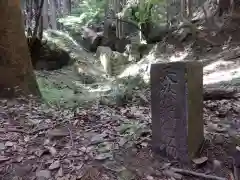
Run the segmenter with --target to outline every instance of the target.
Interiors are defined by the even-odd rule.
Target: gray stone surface
[[[152,120],[152,140],[153,150],[161,155],[166,156],[169,158],[177,159],[183,162],[189,162],[196,153],[204,140],[203,125],[203,99],[202,95],[203,85],[203,68],[201,63],[197,62],[172,62],[168,63],[152,64],[151,67],[150,77],[151,81],[151,98]]]

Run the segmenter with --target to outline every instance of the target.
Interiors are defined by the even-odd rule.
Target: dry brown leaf
[[[5,143],[0,143],[0,151],[5,149],[6,148],[4,144]]]
[[[105,160],[110,158],[113,156],[109,153],[100,153],[102,154],[98,154],[94,159],[99,160]]]
[[[60,168],[60,161],[58,160],[56,161],[55,161],[49,166],[49,170],[54,170]]]
[[[18,163],[22,161],[24,158],[21,156],[16,158],[16,162],[18,162]]]
[[[206,162],[207,162],[208,158],[206,157],[199,157],[201,158],[197,158],[192,160],[195,164],[200,165]]]
[[[9,141],[8,140],[5,144],[6,147],[11,147],[15,144],[13,142]]]
[[[45,146],[45,148],[49,151],[52,156],[55,156],[57,154],[57,150],[53,147],[51,147]]]
[[[49,137],[53,138],[56,137],[64,137],[69,135],[69,132],[62,129],[51,129],[53,130],[49,130],[48,133]]]
[[[62,167],[60,167],[56,175],[56,177],[62,177],[63,175],[63,171]]]
[[[34,153],[36,156],[40,157],[47,151],[43,149],[40,149],[34,152]]]
[[[0,156],[0,163],[10,160],[10,157],[2,156]]]
[[[36,177],[40,178],[44,178],[49,179],[51,176],[51,172],[48,170],[38,170],[40,171],[36,171]]]
[[[172,177],[175,179],[182,179],[183,176],[180,174],[174,172],[174,171],[169,170],[165,170],[164,169],[163,174],[167,176]]]

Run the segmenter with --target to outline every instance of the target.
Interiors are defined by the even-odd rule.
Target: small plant
[[[79,0],[76,7],[73,8],[73,12],[72,12],[75,16],[79,15],[79,19],[80,17],[82,23],[87,24],[94,22],[96,23],[102,20],[104,16],[104,9],[106,2],[106,0],[85,0],[81,1]]]

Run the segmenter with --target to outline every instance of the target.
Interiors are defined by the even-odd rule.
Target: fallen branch
[[[43,127],[29,132],[23,129],[19,129],[12,127],[14,128],[10,127],[5,127],[7,128],[0,128],[0,133],[4,133],[11,132],[21,133],[29,135],[33,135],[41,131],[47,130],[48,129],[52,127]]]
[[[208,179],[217,180],[228,180],[225,178],[219,177],[211,175],[207,175],[203,173],[199,173],[188,170],[186,170],[178,168],[171,168],[169,169],[176,173],[195,176],[198,177],[200,177]]]
[[[231,99],[237,99],[239,95],[236,89],[230,88],[204,88],[203,97],[204,101],[210,100],[214,100]]]
[[[71,143],[72,147],[74,147],[74,143],[72,133],[73,132],[69,129],[71,128],[67,128],[69,132]]]
[[[49,127],[44,127],[38,128],[27,133],[30,135],[34,135],[42,131],[45,131],[53,127],[47,126]]]
[[[171,170],[165,170],[163,173],[165,176],[172,177],[175,179],[183,179],[181,174],[175,172]]]
[[[0,128],[0,133],[13,132],[21,133],[25,133],[26,135],[27,132],[25,130],[13,128]]]

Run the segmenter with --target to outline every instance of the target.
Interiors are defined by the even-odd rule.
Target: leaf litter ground
[[[189,169],[206,174],[216,175],[222,177],[228,177],[232,163],[231,152],[235,147],[237,138],[233,139],[230,132],[237,132],[238,130],[236,123],[238,115],[239,101],[235,100],[209,101],[205,102],[204,114],[205,120],[205,129],[206,141],[202,149],[201,158],[195,160],[191,167],[185,167],[178,162],[170,161],[160,157],[153,156],[150,143],[151,134],[150,127],[151,123],[149,105],[143,106],[110,107],[104,106],[94,106],[89,109],[79,109],[79,112],[49,108],[33,100],[19,99],[13,100],[0,100],[1,105],[0,116],[1,120],[0,131],[0,177],[2,180],[19,179],[54,179],[63,180],[67,179],[71,180],[76,179],[120,179],[144,179],[148,180],[157,179],[178,179],[179,177],[172,173],[168,174],[164,170],[169,167],[177,167],[185,169]],[[185,176],[182,179],[194,179],[193,177]]]
[[[206,140],[197,159],[194,159],[191,166],[185,166],[176,161],[170,161],[162,157],[155,156],[151,151],[151,122],[149,104],[140,106],[133,103],[123,107],[94,105],[89,108],[80,108],[73,111],[65,109],[58,109],[44,105],[28,98],[28,100],[22,98],[13,100],[0,99],[0,116],[1,120],[0,129],[0,179],[5,180],[29,180],[35,179],[80,180],[109,180],[123,180],[186,179],[222,179],[217,177],[229,177],[231,173],[232,159],[231,155],[235,148],[239,143],[239,112],[240,105],[238,99],[207,101],[204,102],[205,135]],[[204,72],[205,76],[203,80],[211,82],[213,74],[217,71],[233,68],[231,78],[239,71],[234,68],[238,67],[238,59],[224,56],[226,61],[220,63],[216,69],[206,68]],[[205,177],[192,177],[188,171],[186,176],[181,176],[183,170],[191,170]],[[240,80],[236,78],[234,83],[234,86],[238,86]],[[146,93],[146,97],[149,97],[149,89]],[[215,62],[218,56],[212,58]],[[177,168],[177,174],[172,167]],[[228,77],[225,71],[223,76]],[[225,55],[222,51],[221,58]]]

